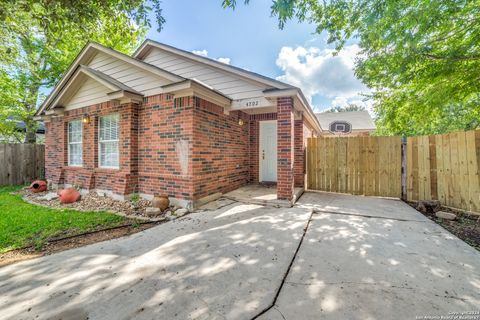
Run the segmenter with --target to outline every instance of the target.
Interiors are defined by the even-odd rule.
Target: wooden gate
[[[372,196],[379,196],[400,198],[402,191],[402,143],[400,137],[380,137],[362,136],[360,137],[325,137],[309,138],[307,144],[307,189],[314,190]]]

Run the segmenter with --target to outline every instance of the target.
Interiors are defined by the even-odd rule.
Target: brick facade
[[[293,198],[294,190],[294,141],[294,120],[293,99],[290,97],[286,97],[277,99],[277,155],[277,199],[283,199],[290,200]]]
[[[145,194],[166,194],[174,198],[194,201],[209,195],[228,192],[248,183],[257,183],[259,175],[259,121],[277,119],[278,133],[277,187],[279,199],[292,199],[294,186],[303,186],[304,176],[304,140],[309,134],[303,120],[294,120],[292,98],[278,98],[278,113],[272,113],[251,115],[238,111],[233,111],[226,115],[222,107],[197,97],[174,98],[166,93],[148,97],[140,104],[122,104],[108,102],[65,112],[63,117],[54,118],[46,124],[46,178],[56,184],[74,184],[86,189],[108,190],[117,195],[128,195],[134,192]],[[100,116],[115,113],[120,115],[119,169],[104,169],[98,167],[98,120]],[[91,121],[83,124],[83,167],[69,167],[67,159],[67,130],[69,121],[80,119],[88,112]],[[240,126],[240,119],[245,124]]]

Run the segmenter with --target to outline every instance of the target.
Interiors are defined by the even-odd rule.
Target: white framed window
[[[335,131],[338,132],[344,132],[345,130],[345,124],[342,124],[339,123],[335,124]]]
[[[119,168],[119,114],[113,114],[111,115],[99,117],[99,166],[103,168]]]
[[[82,124],[81,120],[75,120],[68,123],[68,166],[82,166],[83,162],[83,157],[82,152],[83,154],[82,135]]]

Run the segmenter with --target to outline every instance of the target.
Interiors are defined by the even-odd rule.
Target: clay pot
[[[37,180],[33,182],[32,183],[28,188],[31,192],[36,193],[42,192],[46,191],[48,186],[46,181],[38,180]]]
[[[169,208],[170,202],[168,198],[168,195],[155,195],[152,201],[152,206],[158,208],[162,211],[167,210],[165,209]]]
[[[80,200],[81,196],[81,195],[76,189],[72,188],[69,188],[65,189],[58,191],[59,198],[61,203],[65,204],[72,203],[76,202],[76,201]]]

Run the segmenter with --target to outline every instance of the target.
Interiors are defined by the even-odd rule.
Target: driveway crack
[[[314,212],[315,211],[311,210],[307,223],[303,230],[303,233],[295,251],[293,256],[283,277],[281,283],[276,292],[273,301],[264,309],[259,313],[250,319],[253,320],[257,319],[261,316],[273,308],[278,311],[280,312],[279,310],[275,308],[275,306],[281,291],[284,285],[292,267],[294,262],[301,247],[304,239],[311,223]],[[284,319],[283,314],[280,313]]]

